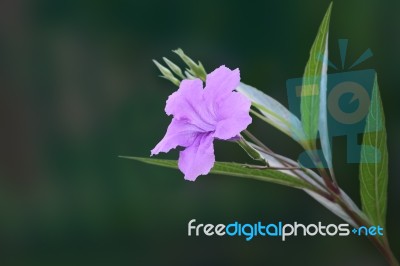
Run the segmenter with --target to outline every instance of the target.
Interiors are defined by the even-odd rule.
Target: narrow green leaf
[[[332,160],[332,154],[331,150],[329,133],[328,129],[327,108],[327,79],[328,57],[328,33],[327,35],[325,45],[325,49],[323,57],[323,62],[322,66],[320,87],[319,118],[319,122],[318,127],[321,145],[322,151],[326,162],[332,177],[334,177],[334,174]]]
[[[361,150],[360,179],[360,191],[362,204],[362,208],[373,224],[384,227],[385,223],[387,199],[388,167],[388,158],[387,143],[384,114],[378,86],[377,78],[376,76],[372,93],[370,109],[367,117],[365,130]]]
[[[301,179],[291,175],[283,173],[277,170],[265,169],[254,169],[245,167],[241,164],[229,162],[215,162],[214,166],[210,173],[217,174],[233,176],[254,179],[288,186],[296,188],[303,189],[315,190],[315,187]],[[135,157],[119,156],[122,158],[130,159],[139,161],[150,164],[155,165],[171,168],[178,169],[177,161],[175,160],[156,159],[150,158]]]
[[[309,59],[306,66],[303,79],[301,94],[301,120],[304,130],[306,139],[312,144],[311,147],[315,148],[315,140],[317,136],[318,128],[319,111],[320,89],[321,76],[323,63],[321,59],[325,51],[328,33],[332,4],[331,3],[319,28],[317,36],[312,46]]]
[[[302,144],[300,140],[304,140],[304,134],[300,120],[284,106],[280,103],[271,97],[259,90],[251,86],[247,85],[243,83],[239,83],[241,84],[236,88],[237,91],[247,97],[251,101],[253,106],[258,109],[265,118],[265,121],[294,139]]]

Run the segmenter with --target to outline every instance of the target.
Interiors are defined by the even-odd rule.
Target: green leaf
[[[259,110],[265,119],[262,119],[265,121],[294,139],[301,144],[301,140],[304,140],[304,134],[300,120],[284,106],[280,103],[271,97],[259,90],[251,86],[247,85],[243,83],[239,83],[241,84],[236,88],[237,91],[247,97],[251,101],[253,106]]]
[[[315,187],[301,179],[291,175],[283,173],[277,170],[265,169],[254,169],[246,167],[241,164],[229,162],[215,162],[214,166],[210,172],[210,173],[215,174],[234,176],[253,179],[284,185],[300,189],[304,189],[315,190]],[[154,159],[152,158],[134,157],[120,156],[120,158],[123,158],[135,160],[150,164],[155,165],[171,168],[178,169],[177,160]]]
[[[384,113],[381,100],[378,85],[377,78],[376,76],[372,93],[370,109],[367,117],[361,150],[360,179],[360,191],[363,210],[373,224],[384,227],[385,223],[387,200],[388,166],[388,155]]]
[[[310,143],[312,148],[315,148],[315,140],[317,136],[318,129],[320,90],[320,85],[323,63],[321,59],[325,51],[328,33],[332,4],[331,3],[320,26],[317,36],[312,46],[309,59],[307,63],[303,77],[302,89],[301,92],[301,120],[307,141]]]
[[[319,108],[319,122],[318,127],[321,145],[322,151],[326,162],[332,176],[334,176],[333,166],[332,161],[332,154],[331,150],[329,132],[328,128],[327,109],[327,79],[328,57],[328,34],[327,39],[325,43],[325,48],[323,57],[323,61],[321,75],[320,89]]]

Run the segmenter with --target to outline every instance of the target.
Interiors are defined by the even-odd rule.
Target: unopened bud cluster
[[[167,58],[163,56],[163,59],[167,67],[164,66],[154,59],[153,61],[160,71],[162,75],[160,76],[170,81],[178,87],[182,79],[190,79],[199,78],[204,81],[205,81],[207,74],[201,62],[200,61],[196,64],[193,60],[184,53],[182,49],[178,48],[172,52],[176,53],[188,67],[183,72],[179,66],[178,66]]]

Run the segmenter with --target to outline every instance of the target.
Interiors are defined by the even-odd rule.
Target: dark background
[[[292,238],[285,242],[271,238],[259,238],[247,243],[243,238],[187,237],[187,222],[194,218],[203,223],[264,222],[340,223],[340,220],[301,191],[272,184],[231,177],[212,175],[200,177],[195,183],[185,181],[179,171],[155,167],[117,158],[118,155],[147,156],[163,135],[170,120],[163,111],[166,99],[176,88],[168,82],[157,77],[159,73],[150,60],[166,56],[178,63],[178,58],[169,51],[181,47],[192,57],[202,61],[209,72],[222,63],[232,68],[239,67],[243,81],[263,90],[286,104],[287,100],[285,85],[287,79],[301,77],[313,39],[330,1],[121,1],[79,0],[73,1],[39,1],[5,0],[0,3],[0,257],[5,265],[23,264],[32,265],[254,265],[386,265],[381,256],[366,239],[354,237],[305,237]],[[334,1],[330,37],[331,61],[340,62],[336,39],[349,38],[348,63],[352,63],[366,48],[371,48],[375,56],[355,69],[373,68],[377,70],[386,114],[390,157],[390,171],[387,230],[395,253],[400,256],[399,202],[400,186],[398,97],[400,47],[400,1],[379,1],[352,0]],[[334,140],[334,162],[341,186],[359,203],[357,165],[346,164],[345,152],[346,140],[339,137]],[[298,145],[267,125],[256,121],[249,128],[271,147],[283,154],[296,158],[301,150]],[[216,143],[217,160],[246,161],[246,156],[238,147],[229,143]],[[177,158],[176,151],[160,158]]]

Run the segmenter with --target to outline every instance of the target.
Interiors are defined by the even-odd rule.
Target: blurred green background
[[[202,61],[209,71],[223,64],[231,68],[240,67],[242,80],[266,92],[286,104],[287,100],[285,85],[287,79],[301,76],[318,27],[330,1],[154,1],[113,1],[89,0],[61,1],[47,0],[39,1],[5,0],[0,3],[0,251],[2,265],[268,265],[386,265],[381,256],[366,239],[354,237],[297,237],[284,242],[271,238],[259,238],[247,243],[243,238],[187,237],[187,223],[191,218],[204,223],[254,222],[259,221],[270,222],[341,223],[339,219],[302,192],[277,185],[230,177],[212,175],[201,177],[194,183],[184,181],[179,171],[155,167],[117,158],[118,155],[147,156],[163,135],[170,120],[163,111],[166,99],[176,88],[168,82],[158,78],[158,71],[151,61],[166,56],[176,62],[178,58],[169,51],[181,46],[189,56]],[[398,118],[400,42],[400,1],[336,0],[334,4],[331,24],[330,47],[331,60],[340,62],[336,39],[349,38],[348,62],[352,62],[369,47],[375,55],[356,69],[377,69],[386,114],[390,157],[389,198],[387,228],[394,252],[400,257],[400,185],[399,142],[400,126]],[[339,183],[359,204],[357,165],[346,164],[346,138],[335,138],[334,153]],[[273,149],[295,159],[301,151],[300,147],[281,133],[260,122],[255,122],[249,128]],[[231,143],[216,143],[217,160],[246,161],[246,155]],[[177,158],[177,151],[167,155],[161,158]]]

